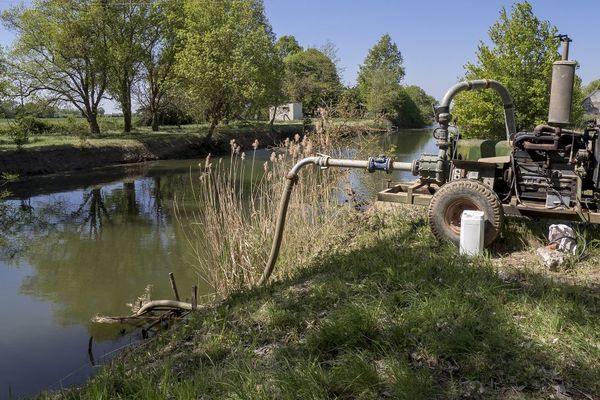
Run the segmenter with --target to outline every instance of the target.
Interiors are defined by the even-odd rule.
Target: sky
[[[398,46],[403,56],[406,73],[404,83],[420,86],[429,94],[439,99],[464,73],[464,63],[476,61],[476,51],[480,41],[488,41],[488,29],[498,18],[502,7],[510,9],[514,2],[501,0],[453,0],[449,1],[385,0],[264,0],[266,14],[277,36],[294,35],[303,47],[320,47],[328,41],[337,45],[340,64],[343,71],[342,82],[349,85],[355,84],[359,66],[364,60],[369,50],[383,34],[389,33]],[[537,18],[549,21],[558,28],[559,33],[568,34],[572,39],[570,58],[580,62],[578,73],[584,84],[600,77],[600,0],[530,0]],[[8,46],[15,37],[9,32],[0,27],[0,45]],[[12,0],[0,0],[0,11],[19,2]],[[107,103],[107,111],[111,112],[113,107]]]

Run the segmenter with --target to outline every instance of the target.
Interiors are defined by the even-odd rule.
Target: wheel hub
[[[446,209],[444,215],[444,222],[451,231],[458,235],[460,234],[461,226],[461,219],[463,211],[468,210],[480,210],[476,203],[468,199],[464,198],[462,199],[458,199],[451,203]]]

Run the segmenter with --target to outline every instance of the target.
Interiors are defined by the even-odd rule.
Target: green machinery
[[[428,206],[429,223],[434,234],[440,239],[458,243],[460,235],[460,221],[463,210],[479,210],[485,213],[485,245],[491,244],[499,234],[505,215],[521,215],[539,218],[568,219],[600,224],[600,126],[597,121],[590,122],[583,131],[569,130],[576,62],[568,59],[569,38],[562,34],[563,58],[554,63],[547,125],[537,125],[531,132],[516,130],[512,98],[502,83],[490,80],[478,80],[459,83],[448,90],[436,112],[437,126],[433,132],[439,154],[425,154],[413,162],[410,170],[418,179],[412,182],[390,182],[387,188],[378,194],[378,200]],[[455,95],[463,91],[493,89],[500,95],[504,106],[506,140],[463,140],[448,128],[452,119],[450,104]]]

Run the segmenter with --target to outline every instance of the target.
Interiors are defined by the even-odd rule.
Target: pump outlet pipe
[[[453,98],[459,93],[463,91],[490,89],[495,90],[500,96],[502,100],[504,108],[505,125],[507,140],[510,140],[511,136],[516,133],[516,126],[513,101],[512,97],[506,87],[499,82],[494,80],[484,79],[474,80],[461,82],[456,84],[449,89],[443,98],[439,107],[436,108],[436,113],[438,117],[438,122],[448,124],[450,121],[450,104]]]
[[[258,284],[262,285],[266,284],[272,273],[280,251],[291,192],[298,179],[298,173],[305,165],[316,165],[324,169],[331,167],[365,169],[370,172],[379,171],[390,173],[395,170],[402,171],[414,171],[413,166],[414,162],[394,162],[390,159],[382,156],[376,157],[372,157],[367,160],[334,159],[325,155],[303,158],[295,164],[286,176],[286,181],[279,207],[274,237],[269,258]]]

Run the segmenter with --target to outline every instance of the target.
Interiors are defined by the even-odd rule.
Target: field
[[[15,124],[14,120],[0,119],[0,150],[8,150],[20,148],[26,149],[53,146],[74,146],[91,145],[96,147],[105,145],[132,146],[146,139],[165,137],[176,137],[184,135],[191,135],[199,137],[207,136],[209,124],[196,124],[177,126],[161,126],[159,132],[152,132],[150,127],[135,127],[131,133],[125,135],[122,131],[122,119],[118,117],[101,117],[100,124],[103,134],[99,137],[89,137],[85,120],[81,118],[73,119],[38,119],[47,129],[46,133],[29,135],[29,141],[18,147],[10,133],[14,131]],[[263,134],[269,132],[268,122],[252,121],[250,122],[234,122],[227,125],[220,126],[217,131],[219,135],[228,136],[238,134]],[[278,122],[274,124],[275,130],[293,134],[302,130],[302,122],[293,121],[291,122]]]

